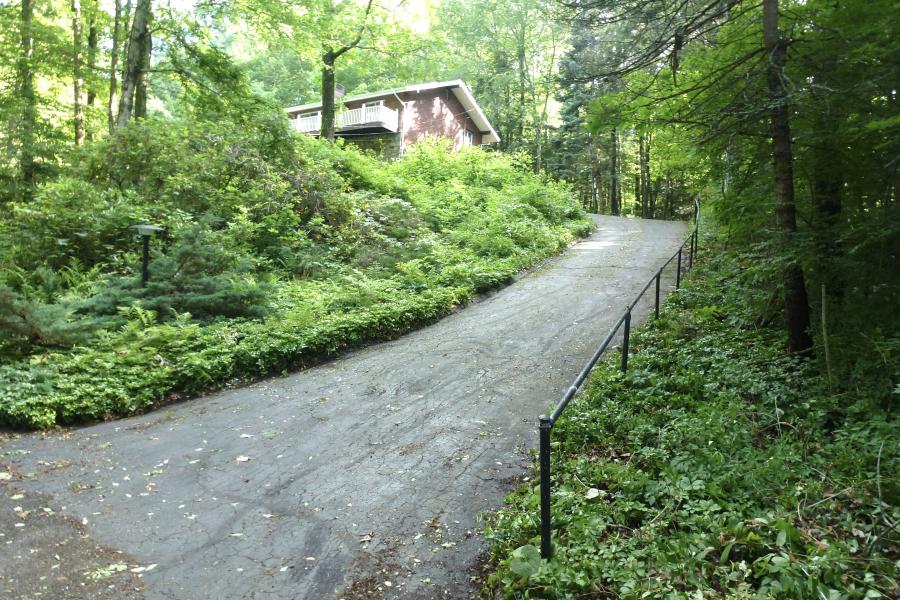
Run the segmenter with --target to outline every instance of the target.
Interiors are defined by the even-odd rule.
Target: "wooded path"
[[[110,576],[112,598],[137,584],[145,598],[277,598],[318,600],[324,598],[465,598],[475,591],[472,581],[486,549],[476,518],[479,512],[496,508],[521,477],[530,475],[528,449],[536,445],[536,417],[557,400],[630,301],[687,234],[685,223],[597,216],[597,232],[504,289],[424,329],[298,373],[184,402],[144,416],[72,430],[0,438],[0,460],[18,475],[11,481],[1,481],[3,552],[0,558],[0,596],[13,585],[23,593],[42,590],[36,577],[66,575],[75,598],[85,571],[117,560],[154,569]],[[25,526],[13,528],[12,505],[53,508],[54,517],[24,519]],[[664,292],[673,288],[674,270],[664,278]],[[641,303],[635,316],[642,320],[651,304]]]

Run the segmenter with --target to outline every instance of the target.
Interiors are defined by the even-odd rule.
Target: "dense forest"
[[[762,462],[797,452],[833,452],[806,470],[784,461],[797,477],[773,482],[761,475],[720,485],[743,497],[725,512],[717,492],[681,490],[682,519],[656,518],[669,499],[613,460],[603,468],[630,504],[568,521],[572,555],[597,552],[596,519],[634,531],[648,522],[686,534],[666,548],[633,547],[625,535],[600,574],[589,565],[539,567],[532,554],[534,490],[523,490],[493,522],[494,592],[514,597],[627,597],[740,587],[736,597],[875,597],[896,595],[898,461],[896,403],[900,389],[900,206],[897,201],[900,178],[900,11],[895,0],[186,0],[14,0],[0,5],[0,426],[44,428],[135,413],[239,379],[284,372],[372,340],[390,338],[437,318],[564,247],[593,228],[587,212],[654,219],[687,219],[695,200],[701,201],[706,271],[677,301],[662,329],[646,335],[671,355],[645,353],[646,371],[671,369],[676,350],[665,344],[704,327],[717,333],[695,351],[744,346],[747,355],[681,363],[714,374],[741,363],[760,385],[729,372],[715,384],[747,399],[782,398],[764,435],[731,440],[733,457],[751,446],[764,451],[773,428],[784,432],[777,453],[752,456]],[[417,144],[402,159],[386,162],[334,137],[335,89],[357,94],[415,83],[464,79],[501,137],[498,145],[454,153],[439,139]],[[746,486],[801,487],[815,480],[816,493],[844,497],[815,507],[830,511],[819,528],[788,499],[753,496]],[[632,449],[655,444],[636,408],[610,438],[570,425],[586,446],[617,442]],[[322,136],[300,135],[290,129],[284,107],[322,100]],[[594,393],[597,423],[608,417],[601,396],[653,404],[653,392],[629,395],[612,374]],[[694,394],[692,410],[712,392],[687,375],[665,371],[660,394]],[[142,281],[141,223],[162,228],[149,237],[147,275]],[[572,441],[572,482],[592,455]],[[675,577],[684,556],[701,554],[693,577]],[[762,518],[768,506],[775,515],[736,534],[732,520]],[[672,456],[651,456],[645,472],[670,469]],[[704,425],[678,431],[678,443],[688,444]]]

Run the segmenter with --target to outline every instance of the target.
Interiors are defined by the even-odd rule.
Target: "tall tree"
[[[18,58],[16,62],[17,77],[22,107],[21,114],[19,161],[21,179],[24,186],[23,193],[26,200],[31,198],[35,181],[35,135],[37,116],[37,106],[34,85],[34,73],[32,69],[32,64],[34,48],[33,27],[33,0],[22,0],[20,14],[20,45]]]
[[[122,0],[115,0],[112,39],[112,44],[110,56],[109,77],[109,87],[107,103],[107,123],[109,132],[112,133],[115,127],[116,117],[116,113],[118,106],[117,98],[118,94],[118,65],[119,55],[121,51],[121,40],[122,32],[124,28],[123,23]],[[127,22],[127,16],[124,20]]]
[[[97,91],[95,83],[96,77],[97,59],[99,38],[98,15],[99,8],[97,0],[89,0],[88,11],[87,63],[88,75],[86,102],[89,112],[96,102]],[[91,137],[91,132],[88,127],[87,136]]]
[[[146,34],[142,39],[141,58],[138,77],[135,87],[134,114],[135,118],[144,118],[147,114],[147,99],[149,83],[149,77],[152,59],[152,34],[148,26]]]
[[[117,126],[123,126],[131,119],[134,108],[136,88],[138,87],[150,41],[150,21],[152,17],[151,0],[137,0],[136,4],[129,37],[117,119]]]
[[[610,207],[612,215],[620,215],[622,198],[621,191],[621,185],[619,167],[619,136],[618,131],[614,126],[610,133]]]
[[[322,64],[322,80],[321,99],[322,103],[321,136],[326,139],[333,140],[335,136],[335,68],[337,59],[360,45],[369,25],[369,20],[373,3],[373,0],[368,0],[357,31],[355,36],[350,42],[339,45],[333,45],[329,41],[323,45]]]
[[[73,67],[73,111],[74,137],[75,145],[81,145],[84,141],[85,136],[84,121],[84,106],[82,102],[82,90],[84,83],[82,68],[83,57],[82,34],[82,12],[80,0],[71,0],[73,51],[72,61]]]
[[[787,56],[787,43],[780,35],[778,24],[778,0],[763,0],[762,23],[764,46],[768,56],[767,83],[771,103],[770,128],[774,173],[777,222],[785,249],[790,253],[797,230],[791,139],[789,103],[784,81]],[[804,352],[812,348],[812,339],[809,332],[810,321],[809,306],[804,274],[795,257],[791,257],[784,269],[784,316],[787,328],[789,349],[793,352]]]

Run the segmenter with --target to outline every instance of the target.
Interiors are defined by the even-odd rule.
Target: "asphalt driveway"
[[[147,415],[76,429],[0,437],[0,598],[274,598],[315,600],[333,598],[466,598],[476,591],[473,582],[486,545],[478,532],[478,512],[498,507],[504,497],[530,469],[528,450],[536,445],[536,416],[558,398],[633,297],[687,234],[685,223],[598,216],[596,233],[502,290],[426,328],[302,372],[184,402]],[[675,272],[669,272],[663,291],[671,290]],[[640,305],[637,320],[647,313],[647,305]]]

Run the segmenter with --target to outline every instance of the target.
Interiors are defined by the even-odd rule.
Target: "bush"
[[[128,230],[130,226],[151,220],[152,211],[131,191],[99,188],[89,182],[67,178],[41,185],[33,202],[12,205],[10,219],[0,221],[0,240],[4,241],[6,261],[24,268],[33,268],[41,265],[56,269],[74,263],[89,267],[101,263],[115,262],[117,257],[134,248],[133,234]]]
[[[214,317],[261,317],[266,313],[265,302],[273,287],[269,281],[255,277],[251,257],[228,247],[228,232],[211,230],[206,222],[185,227],[176,233],[176,240],[167,251],[149,262],[149,281],[144,285],[135,277],[115,278],[98,294],[81,303],[80,312],[101,315],[114,315],[123,307],[138,306],[164,318],[170,318],[179,313],[187,313],[199,319],[208,319]]]
[[[0,371],[0,424],[22,427],[46,427],[143,411],[171,399],[215,388],[229,381],[283,371],[371,340],[390,338],[437,318],[479,293],[501,284],[591,229],[592,223],[581,212],[567,188],[522,169],[516,159],[475,149],[455,154],[442,142],[427,142],[413,148],[405,159],[385,164],[346,146],[290,133],[283,120],[249,119],[241,125],[140,120],[107,140],[86,145],[68,179],[42,186],[25,233],[28,244],[2,256],[0,283],[8,286],[5,349],[9,365]],[[148,285],[139,282],[139,244],[127,227],[147,219],[172,233],[153,240]],[[55,237],[76,227],[86,234],[75,243],[58,244]],[[30,340],[31,348],[13,353],[14,340]],[[10,235],[13,223],[3,222],[0,234]],[[105,207],[98,216],[90,214],[94,205]]]
[[[60,304],[48,304],[26,298],[8,287],[0,286],[0,352],[17,357],[38,345],[47,346],[66,346],[85,339],[91,323],[83,319],[73,318],[73,307]]]

